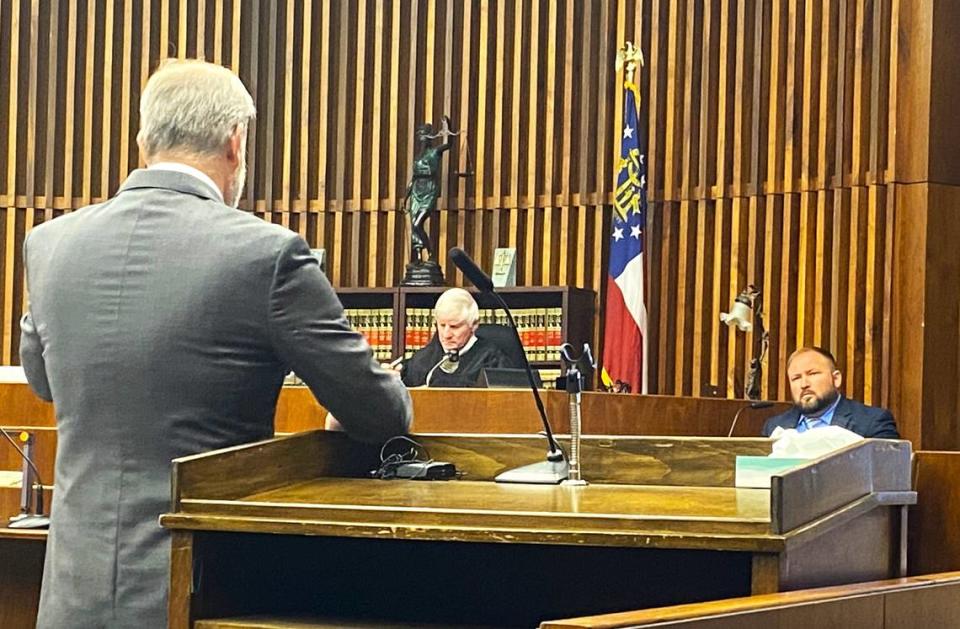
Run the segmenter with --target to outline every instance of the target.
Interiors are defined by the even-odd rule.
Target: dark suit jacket
[[[881,438],[900,439],[892,414],[887,409],[867,406],[857,401],[842,397],[835,410],[831,425],[845,428],[866,438]],[[765,422],[762,432],[763,436],[769,436],[778,425],[786,429],[795,429],[799,423],[800,412],[794,407],[784,413],[771,417]]]
[[[33,229],[23,243],[31,305],[21,324],[21,360],[32,388],[42,397],[54,401],[58,430],[55,488],[38,624],[42,628],[85,627],[165,628],[170,536],[156,522],[170,507],[170,460],[176,457],[272,437],[276,401],[285,374],[291,367],[309,386],[317,398],[356,438],[376,442],[407,430],[411,417],[410,397],[399,379],[376,366],[367,342],[346,323],[340,302],[300,235],[222,204],[207,184],[187,174],[160,170],[134,171],[113,199],[63,216]]]

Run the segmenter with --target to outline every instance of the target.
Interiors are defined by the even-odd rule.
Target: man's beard
[[[807,417],[814,417],[818,416],[835,402],[839,396],[839,392],[836,388],[827,393],[822,397],[814,395],[814,398],[808,402],[804,402],[802,397],[794,403],[794,407]]]
[[[238,208],[244,185],[247,172],[245,157],[245,150],[244,153],[241,157],[240,163],[230,189],[231,197],[228,202],[234,209]]]

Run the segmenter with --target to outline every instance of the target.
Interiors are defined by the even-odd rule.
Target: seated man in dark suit
[[[502,351],[488,340],[479,338],[475,334],[478,327],[479,309],[472,295],[462,288],[453,288],[444,292],[437,301],[434,312],[436,327],[436,335],[427,346],[420,349],[402,367],[401,378],[408,387],[428,386],[433,387],[475,387],[483,368],[516,367]]]
[[[871,407],[842,396],[839,391],[842,381],[842,374],[836,367],[835,359],[829,351],[816,347],[805,347],[795,351],[787,360],[787,370],[794,406],[790,411],[768,418],[761,433],[768,437],[777,426],[787,429],[795,429],[800,432],[828,425],[839,426],[868,438],[900,438],[892,414],[886,409]]]

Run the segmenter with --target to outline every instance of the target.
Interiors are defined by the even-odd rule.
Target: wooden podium
[[[505,469],[542,460],[546,442],[538,437],[479,435],[417,435],[432,459],[454,462],[464,476],[452,481],[378,480],[367,474],[379,464],[379,451],[350,441],[342,434],[312,431],[174,461],[172,511],[160,520],[173,534],[170,627],[235,627],[238,618],[258,619],[254,626],[298,622],[310,626],[536,626],[541,620],[900,576],[906,566],[906,508],[917,500],[910,488],[910,442],[867,440],[774,477],[770,489],[734,488],[735,456],[768,454],[769,440],[671,437],[588,437],[581,447],[585,487],[494,484],[490,479]]]

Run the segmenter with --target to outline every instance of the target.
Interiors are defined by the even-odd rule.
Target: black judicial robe
[[[460,355],[457,370],[448,374],[438,367],[434,371],[430,381],[430,387],[466,388],[475,386],[484,368],[501,368],[514,366],[504,353],[489,341],[480,338],[464,353]],[[441,344],[435,340],[416,352],[410,360],[406,362],[401,373],[401,379],[407,387],[416,387],[425,385],[428,373],[442,358],[444,354]]]

